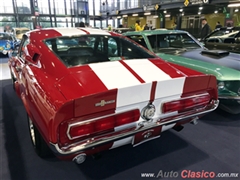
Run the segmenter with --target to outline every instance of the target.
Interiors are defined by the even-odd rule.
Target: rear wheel
[[[28,115],[28,123],[30,135],[31,140],[35,150],[39,157],[40,156],[42,158],[50,157],[52,154],[52,153],[50,149],[44,140],[36,127],[33,123],[30,117]]]
[[[12,85],[14,92],[15,90],[15,83],[16,79],[14,77],[12,73],[11,72]]]

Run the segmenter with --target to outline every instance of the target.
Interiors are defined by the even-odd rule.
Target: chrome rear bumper
[[[50,148],[56,155],[61,156],[65,156],[73,154],[80,153],[92,148],[102,145],[119,140],[132,136],[140,132],[142,132],[150,129],[169,124],[175,123],[179,121],[190,119],[192,118],[193,119],[197,117],[213,111],[218,107],[219,101],[220,100],[212,100],[211,104],[205,107],[204,110],[195,113],[190,115],[185,115],[185,114],[171,120],[166,121],[162,122],[154,123],[150,125],[141,127],[140,129],[136,129],[131,131],[120,134],[114,135],[110,137],[104,138],[98,139],[100,140],[96,140],[89,142],[80,144],[66,150],[65,149],[61,149],[57,144],[50,143]]]

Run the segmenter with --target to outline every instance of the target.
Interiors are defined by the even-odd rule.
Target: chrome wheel
[[[28,115],[27,120],[28,118],[28,123],[29,133],[32,143],[33,146],[36,152],[39,156],[43,158],[48,157],[52,155],[52,153],[48,146],[42,137],[37,128],[34,124],[31,118]]]

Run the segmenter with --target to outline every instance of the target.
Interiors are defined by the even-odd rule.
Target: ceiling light
[[[121,17],[128,17],[128,15],[124,15]]]
[[[158,15],[154,15],[153,18],[158,18]]]
[[[151,15],[151,12],[147,12],[145,13],[143,14],[145,15]]]
[[[184,11],[182,10],[184,9],[179,9],[180,12]]]
[[[202,10],[203,8],[204,7],[199,7],[199,10]]]
[[[217,11],[216,9],[214,12],[215,14],[219,12]]]
[[[184,16],[184,13],[182,13],[182,16]]]
[[[235,12],[238,12],[239,10],[240,9],[235,9]]]
[[[166,15],[167,11],[166,10],[162,12],[164,12]]]
[[[122,18],[120,17],[122,16],[117,16],[118,19]]]
[[[240,3],[235,3],[237,4],[229,4],[228,7],[239,7],[240,5]]]
[[[132,14],[132,16],[138,16],[138,14]]]
[[[170,14],[166,14],[165,17],[170,17],[171,15]]]
[[[201,12],[198,12],[198,14],[201,14]]]

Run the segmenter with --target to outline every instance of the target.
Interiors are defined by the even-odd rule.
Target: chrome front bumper
[[[50,148],[56,155],[61,156],[65,156],[73,154],[80,153],[92,148],[102,145],[119,140],[132,136],[140,132],[141,132],[154,128],[165,125],[192,118],[193,119],[197,117],[213,111],[217,108],[219,104],[219,100],[212,100],[211,105],[208,106],[203,110],[194,114],[188,115],[183,115],[168,121],[164,122],[153,123],[153,124],[141,127],[140,129],[136,129],[129,132],[121,133],[123,134],[114,135],[110,137],[104,138],[90,142],[81,144],[66,150],[61,149],[57,144],[50,143]]]
[[[218,96],[219,99],[222,100],[220,99],[231,100],[240,100],[240,96]]]

